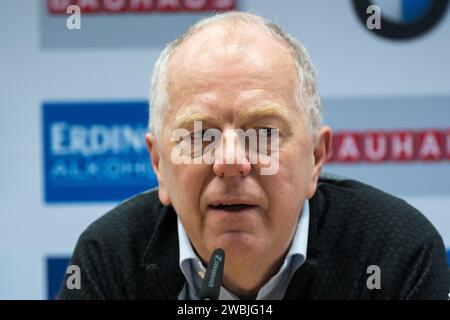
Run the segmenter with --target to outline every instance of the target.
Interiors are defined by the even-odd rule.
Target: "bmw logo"
[[[368,30],[380,36],[391,39],[410,39],[421,35],[432,29],[444,17],[449,1],[447,0],[353,0],[353,5],[359,19],[366,28],[366,22],[370,15],[367,11],[367,8],[372,5],[376,5],[380,8],[381,18],[381,27],[377,29]]]

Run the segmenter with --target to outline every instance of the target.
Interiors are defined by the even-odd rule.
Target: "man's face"
[[[213,28],[194,35],[179,47],[169,63],[169,86],[170,104],[157,140],[152,142],[148,136],[154,168],[159,178],[161,201],[174,207],[196,251],[206,262],[215,248],[223,248],[226,253],[225,275],[228,271],[251,268],[256,271],[273,267],[286,252],[292,239],[304,202],[314,194],[319,170],[315,155],[315,144],[312,137],[307,131],[305,118],[294,98],[294,90],[297,83],[297,75],[293,59],[284,45],[265,34],[256,30],[232,37],[221,28]],[[225,133],[239,129],[243,130],[265,128],[277,129],[280,137],[278,157],[278,171],[271,175],[261,175],[261,165],[247,162],[233,165],[220,160],[212,164],[175,164],[171,158],[171,153],[178,141],[171,141],[172,130],[183,128],[193,132],[194,120],[201,121],[203,129],[215,128],[221,131],[223,142],[231,137]],[[231,150],[224,148],[222,157],[226,157]]]

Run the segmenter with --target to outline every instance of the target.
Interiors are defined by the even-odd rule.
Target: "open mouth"
[[[219,205],[209,205],[208,207],[213,210],[227,211],[230,212],[239,212],[244,211],[248,209],[251,209],[256,207],[256,205],[240,204],[235,204],[229,205],[221,204]]]

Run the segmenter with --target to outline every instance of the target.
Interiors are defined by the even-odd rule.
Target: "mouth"
[[[227,200],[220,200],[214,201],[208,205],[208,208],[214,211],[221,212],[243,212],[252,209],[256,208],[259,206],[255,203],[250,201],[238,199],[232,200]]]
[[[217,205],[209,205],[208,208],[212,210],[218,211],[233,212],[242,212],[250,209],[258,207],[256,205],[240,204],[236,204],[228,205],[224,204],[221,204]]]
[[[241,198],[227,199],[223,198],[210,202],[207,207],[208,217],[210,222],[214,227],[216,233],[224,236],[226,235],[233,237],[229,239],[245,239],[248,235],[255,232],[255,228],[260,222],[263,211],[260,205],[255,201],[242,197]]]

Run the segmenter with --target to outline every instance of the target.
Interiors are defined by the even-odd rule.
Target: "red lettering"
[[[127,10],[127,0],[103,0],[103,8],[106,12],[115,13],[123,12]]]
[[[208,1],[206,0],[183,0],[184,9],[188,11],[204,11],[208,9]]]
[[[196,12],[209,10],[212,11],[220,11],[233,10],[235,7],[235,0],[47,0],[47,9],[50,14],[66,14],[66,10],[69,5],[77,5],[80,7],[81,13],[97,13],[104,12],[113,14],[127,12],[133,12],[140,13],[157,11],[162,12],[174,12],[183,11]]]
[[[69,0],[47,0],[47,9],[49,13],[54,14],[66,14],[67,7],[71,5],[73,1]]]
[[[157,6],[159,11],[167,12],[178,11],[180,10],[181,6],[179,0],[159,0]]]
[[[444,135],[445,137],[446,153],[447,159],[449,159],[450,161],[450,130],[447,130]]]
[[[396,131],[391,133],[391,155],[393,161],[400,162],[413,161],[415,156],[414,151],[414,137],[413,132],[409,131]]]
[[[378,131],[369,131],[364,134],[364,155],[365,159],[369,162],[385,162],[388,158],[388,137],[387,139],[388,134],[386,132]]]
[[[129,7],[128,7],[130,11],[134,12],[138,12],[142,13],[145,12],[149,12],[153,10],[154,8],[154,1],[152,0],[130,0]]]
[[[441,159],[443,155],[443,149],[440,132],[435,130],[428,131],[419,131],[419,137],[418,156],[420,160],[427,161],[436,161]]]
[[[212,0],[211,3],[211,9],[213,9],[219,11],[233,10],[235,7],[235,0]]]
[[[78,0],[78,1],[77,5],[80,7],[81,11],[82,14],[87,13],[96,13],[101,11],[101,6],[99,0]]]
[[[362,156],[361,147],[361,134],[356,132],[342,132],[338,139],[337,144],[338,146],[336,151],[337,153],[335,157],[336,161],[341,162],[356,162],[360,161]]]
[[[391,161],[398,162],[408,162],[416,160],[425,161],[441,161],[445,159],[450,159],[450,130],[432,130],[412,131],[403,130],[391,132],[383,131],[351,132],[334,132],[332,147],[327,156],[327,163],[340,162],[353,162],[366,161],[370,163],[375,163]]]

